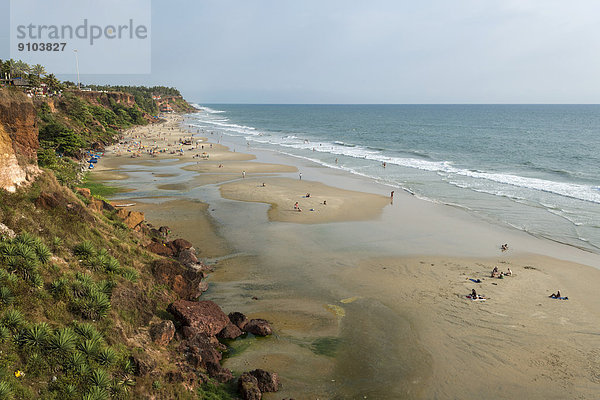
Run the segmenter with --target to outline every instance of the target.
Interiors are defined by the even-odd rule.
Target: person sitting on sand
[[[495,266],[491,274],[492,279],[493,278],[498,276],[499,274],[498,268],[499,267]]]
[[[263,181],[262,186],[262,187],[266,187],[265,183]]]
[[[501,250],[503,251],[507,251],[508,249],[508,244],[504,244],[502,245],[501,246]]]
[[[310,198],[310,193],[307,193],[305,197],[308,198]]]
[[[323,202],[323,205],[327,205],[327,203],[325,199]]]
[[[294,209],[297,210],[299,208],[299,204],[297,201],[294,205]]]
[[[512,276],[512,272],[510,268],[508,268],[507,273],[506,271],[505,275],[510,276]]]
[[[471,296],[472,299],[477,299],[477,294],[475,289],[472,289]]]

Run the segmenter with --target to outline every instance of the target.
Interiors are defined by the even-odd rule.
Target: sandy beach
[[[357,191],[316,180],[298,177],[299,165],[272,162],[236,151],[205,132],[187,131],[180,116],[169,116],[166,123],[127,131],[120,145],[109,149],[94,171],[94,178],[134,191],[117,195],[115,199],[132,201],[154,226],[169,225],[176,235],[191,240],[200,255],[218,266],[208,279],[212,287],[203,296],[220,304],[227,312],[236,310],[271,321],[276,334],[268,339],[243,339],[232,342],[233,354],[224,364],[238,374],[249,366],[279,371],[284,389],[278,393],[265,395],[266,400],[279,398],[464,399],[481,398],[500,399],[596,399],[600,390],[600,354],[597,331],[600,324],[600,299],[596,288],[600,286],[600,257],[513,230],[496,227],[450,207],[426,203],[405,193],[397,193],[391,205],[388,188],[365,185],[370,191]],[[502,272],[512,269],[512,276],[491,278],[494,266]],[[466,297],[474,288],[486,301],[472,301]],[[548,298],[559,289],[568,301]],[[511,243],[508,252],[500,252],[500,243]],[[296,201],[302,212],[293,209]],[[466,250],[454,245],[460,241]],[[192,144],[179,144],[188,139]]]

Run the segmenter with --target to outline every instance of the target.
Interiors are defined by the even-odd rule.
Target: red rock
[[[269,392],[278,392],[280,383],[278,373],[273,373],[260,369],[255,370],[248,372],[257,379],[259,388],[262,393]]]
[[[243,333],[241,329],[240,329],[234,324],[230,322],[217,336],[221,339],[234,339],[242,335]]]
[[[170,257],[174,255],[173,251],[171,247],[168,247],[161,243],[155,242],[151,242],[147,247],[146,245],[146,250],[147,250],[158,255],[160,255],[166,257]]]
[[[174,260],[162,259],[154,262],[151,267],[153,275],[158,282],[163,284],[170,288],[182,299],[196,299],[202,294],[204,273],[200,271],[197,271],[184,267]]]
[[[266,336],[272,334],[272,330],[267,320],[261,319],[251,319],[244,327],[243,331],[251,333],[258,336]]]
[[[214,336],[226,327],[229,322],[227,315],[221,309],[217,304],[211,301],[199,301],[199,302],[183,300],[178,300],[168,306],[167,311],[171,313],[182,325],[194,328],[199,332],[210,336]]]
[[[150,327],[149,332],[152,341],[157,344],[163,346],[168,345],[173,338],[175,334],[175,327],[172,321],[166,320],[159,323],[152,324]]]
[[[233,312],[228,315],[229,320],[240,329],[243,330],[248,321],[247,317],[243,314],[239,312]]]
[[[176,239],[166,244],[171,247],[172,247],[176,254],[179,254],[181,251],[189,249],[193,246],[192,243],[184,239]]]
[[[262,394],[258,386],[258,382],[256,378],[245,371],[238,380],[238,390],[243,400],[262,400]]]

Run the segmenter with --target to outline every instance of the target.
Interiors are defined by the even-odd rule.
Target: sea
[[[405,191],[422,199],[461,208],[491,223],[510,226],[528,233],[600,254],[600,105],[259,105],[209,104],[196,106],[203,112],[187,116],[187,123],[204,133],[244,140],[250,147],[268,150],[311,161],[326,167],[343,170],[388,186],[391,191]]]

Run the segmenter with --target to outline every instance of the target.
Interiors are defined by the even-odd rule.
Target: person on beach
[[[262,187],[266,187],[265,183],[263,181],[262,186]]]
[[[299,209],[299,204],[297,201],[294,206],[295,211],[296,210]]]
[[[477,294],[475,289],[472,289],[471,296],[472,299],[477,299]]]
[[[308,198],[310,198],[310,193],[307,193],[305,197]]]
[[[242,178],[245,178],[246,174],[246,172],[244,171],[242,171]]]
[[[510,276],[512,276],[512,272],[510,268],[508,268],[507,273],[506,271],[505,275]]]
[[[383,162],[382,164],[383,168],[386,168],[386,162]]]
[[[393,199],[394,195],[394,191],[391,191],[390,198]]]
[[[327,203],[325,199],[323,202],[323,205],[327,205]]]
[[[302,180],[302,173],[299,173],[299,180]]]
[[[554,294],[554,293],[549,296],[552,298],[560,298],[561,296],[561,294],[559,290],[558,290],[556,294]]]
[[[499,275],[499,271],[497,266],[495,266],[491,274],[492,279],[493,278],[498,276]]]

